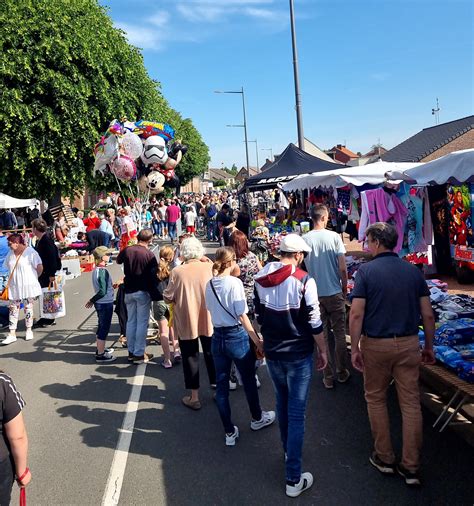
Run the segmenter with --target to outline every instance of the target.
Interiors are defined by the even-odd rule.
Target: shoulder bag
[[[223,305],[218,296],[214,286],[212,280],[210,282],[211,288],[217,300],[220,305],[229,316],[236,320],[236,324],[239,325],[240,325],[240,323],[237,319],[235,315],[234,315]]]
[[[9,276],[8,280],[3,290],[0,294],[0,300],[5,300],[3,301],[9,300],[9,293],[8,288],[14,272],[23,253],[23,251],[17,258],[15,265],[12,271]]]

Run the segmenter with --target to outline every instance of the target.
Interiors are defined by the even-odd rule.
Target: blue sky
[[[474,114],[474,108],[474,9],[472,0],[294,0],[295,5],[304,127],[305,136],[324,150],[343,142],[350,150],[365,152],[378,140],[389,149],[421,129],[435,124],[430,110],[440,101],[440,123]],[[274,154],[281,152],[289,142],[296,142],[297,137],[288,0],[280,0],[99,0],[106,5],[115,24],[126,32],[130,42],[143,50],[145,63],[150,75],[161,82],[164,95],[172,107],[193,120],[210,149],[212,167],[246,164],[243,128],[227,128],[225,124],[242,124],[242,104],[240,95],[213,94],[213,90],[245,90],[249,140],[258,140],[260,166],[269,153],[261,148],[272,148]],[[255,143],[249,143],[250,165],[256,166]]]

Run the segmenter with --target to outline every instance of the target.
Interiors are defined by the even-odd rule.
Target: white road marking
[[[137,367],[136,374],[133,379],[132,384],[132,390],[125,411],[125,415],[117,444],[102,501],[102,506],[110,506],[119,504],[120,495],[126,468],[130,446],[133,434],[136,417],[139,406],[141,391],[144,382],[146,369],[146,364],[142,364]],[[159,243],[150,249],[153,253],[159,246]]]
[[[126,407],[124,420],[121,428],[118,442],[115,451],[104,494],[102,501],[102,506],[118,505],[122,486],[127,463],[130,446],[133,434],[136,417],[139,406],[141,391],[144,382],[146,369],[146,364],[142,364],[137,367],[136,373],[132,383],[132,389],[129,400]]]

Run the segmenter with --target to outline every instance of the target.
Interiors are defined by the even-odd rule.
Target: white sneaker
[[[233,380],[229,380],[229,390],[234,391],[237,389],[237,383],[232,381]]]
[[[26,341],[31,340],[34,338],[34,335],[32,330],[27,328],[25,338]]]
[[[313,477],[311,473],[307,472],[301,474],[300,480],[297,484],[291,485],[287,483],[286,486],[286,495],[290,497],[296,497],[300,495],[304,491],[308,489],[312,486],[313,482]]]
[[[13,343],[17,341],[17,339],[16,335],[14,335],[8,334],[6,338],[2,341],[1,340],[0,345],[7,345]]]
[[[257,420],[251,420],[250,428],[255,431],[263,428],[272,424],[275,420],[275,412],[273,411],[262,411],[262,415],[260,420],[256,421]]]
[[[237,426],[234,426],[234,432],[231,434],[226,434],[225,438],[226,446],[235,446],[236,442],[239,437],[239,430]]]

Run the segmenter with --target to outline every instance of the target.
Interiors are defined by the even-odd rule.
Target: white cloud
[[[153,15],[149,18],[149,22],[155,26],[159,27],[163,27],[167,25],[168,25],[171,16],[170,16],[169,12],[164,11],[160,11]]]
[[[163,32],[150,28],[146,28],[142,26],[119,22],[115,25],[124,31],[130,44],[143,49],[162,50],[164,46],[164,40],[165,38]]]

